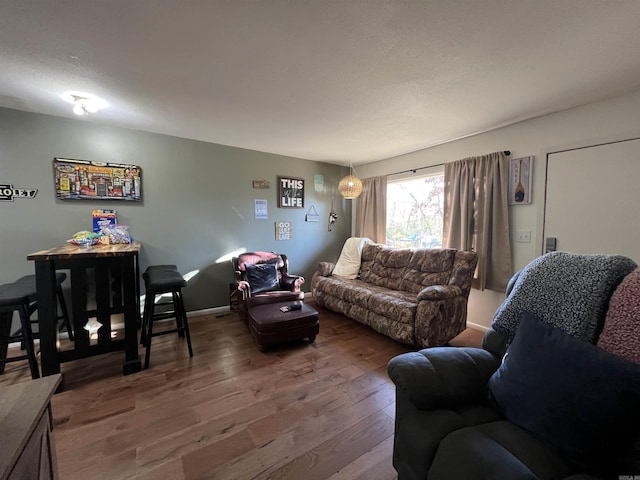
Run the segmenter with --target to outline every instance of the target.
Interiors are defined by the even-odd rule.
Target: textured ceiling
[[[0,106],[76,119],[60,95],[71,90],[90,92],[108,101],[111,107],[84,120],[315,160],[344,164],[376,161],[553,112],[640,89],[640,0],[561,0],[202,0],[198,1],[152,0],[1,0],[0,5]]]

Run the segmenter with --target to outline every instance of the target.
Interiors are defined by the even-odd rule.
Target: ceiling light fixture
[[[73,112],[77,115],[88,115],[88,113],[95,113],[97,110],[94,105],[85,98],[81,97],[74,97],[74,103]]]
[[[109,106],[107,102],[93,95],[80,92],[70,92],[60,96],[66,101],[73,104],[73,111],[76,115],[83,116],[87,115],[90,113],[95,113],[99,110]]]
[[[339,193],[346,199],[354,199],[358,197],[362,192],[363,187],[362,182],[358,177],[354,175],[354,170],[352,165],[350,162],[350,174],[342,178],[339,183],[338,188]]]

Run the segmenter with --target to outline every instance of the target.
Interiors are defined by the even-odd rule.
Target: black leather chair
[[[281,253],[256,251],[244,253],[232,259],[236,291],[240,298],[238,303],[240,316],[244,322],[248,324],[247,311],[253,306],[268,303],[303,301],[304,297],[301,287],[305,280],[302,276],[288,274],[288,259],[286,255]]]

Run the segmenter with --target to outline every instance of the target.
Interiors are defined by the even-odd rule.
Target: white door
[[[557,238],[556,250],[578,253],[593,253],[620,254],[630,257],[640,264],[640,138],[625,141],[549,154],[547,165],[547,178],[543,239]]]

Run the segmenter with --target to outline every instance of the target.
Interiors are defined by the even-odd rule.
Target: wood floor
[[[319,308],[321,325],[315,344],[294,343],[262,354],[236,314],[198,316],[190,319],[194,357],[189,359],[184,341],[171,334],[154,339],[149,370],[122,377],[122,352],[62,364],[66,390],[51,399],[60,479],[175,479],[343,479],[384,480],[397,478],[391,464],[394,411],[394,388],[386,373],[386,363],[394,356],[410,349],[351,320]],[[30,380],[26,362],[8,363],[5,374],[0,376],[0,385]]]

